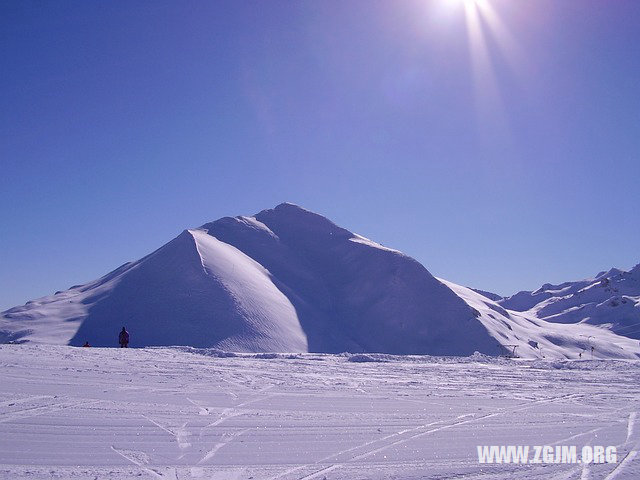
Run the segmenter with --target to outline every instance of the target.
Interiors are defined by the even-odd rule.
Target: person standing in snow
[[[120,330],[119,339],[120,348],[128,348],[129,338],[129,334],[123,325],[121,332]]]

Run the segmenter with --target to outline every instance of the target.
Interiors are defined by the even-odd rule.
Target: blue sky
[[[183,230],[223,216],[255,213],[287,200],[329,217],[340,225],[415,257],[434,274],[459,283],[507,294],[553,282],[587,277],[612,266],[629,268],[640,261],[640,83],[640,1],[534,0],[484,0],[488,5],[464,6],[463,0],[349,1],[244,1],[32,2],[15,0],[0,4],[0,310],[95,278],[164,244]]]

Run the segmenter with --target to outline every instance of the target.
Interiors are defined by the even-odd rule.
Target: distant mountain
[[[570,324],[581,323],[601,326],[619,334],[640,340],[640,263],[629,271],[614,268],[608,271],[599,273],[593,278],[571,282],[566,282],[559,285],[546,284],[534,292],[524,291],[499,301],[502,306],[508,309],[527,313],[532,316],[552,322]]]
[[[86,340],[95,346],[113,346],[123,324],[131,333],[131,346],[186,345],[249,352],[378,352],[402,354],[470,355],[476,351],[492,355],[508,353],[529,357],[545,356],[576,357],[590,345],[586,338],[598,336],[597,356],[632,358],[640,352],[636,342],[592,326],[552,324],[523,313],[510,312],[487,296],[432,276],[420,263],[398,251],[383,246],[340,227],[323,217],[287,202],[251,217],[227,217],[184,232],[156,251],[138,261],[126,264],[100,279],[8,310],[0,316],[0,342],[37,342],[82,345]]]
[[[485,297],[497,302],[503,299],[503,297],[497,294],[490,292],[474,288],[472,288],[473,291]]]

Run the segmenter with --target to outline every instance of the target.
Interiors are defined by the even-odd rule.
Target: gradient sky
[[[491,8],[467,17],[462,0],[134,1],[13,1],[0,3],[0,310],[97,278],[125,262],[145,255],[186,229],[223,216],[249,215],[287,200],[327,216],[340,225],[415,257],[438,277],[503,294],[589,276],[613,266],[629,269],[640,260],[640,2],[636,0],[487,0]]]

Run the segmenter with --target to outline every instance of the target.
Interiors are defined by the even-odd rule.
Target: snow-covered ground
[[[535,479],[640,479],[640,421],[640,362],[623,360],[583,361],[510,360],[477,355],[470,357],[389,356],[385,355],[253,354],[226,357],[213,350],[185,348],[114,349],[27,344],[0,346],[0,478],[127,479],[131,478],[288,480],[293,479]],[[598,465],[496,465],[478,464],[477,445],[617,445],[618,463]]]

